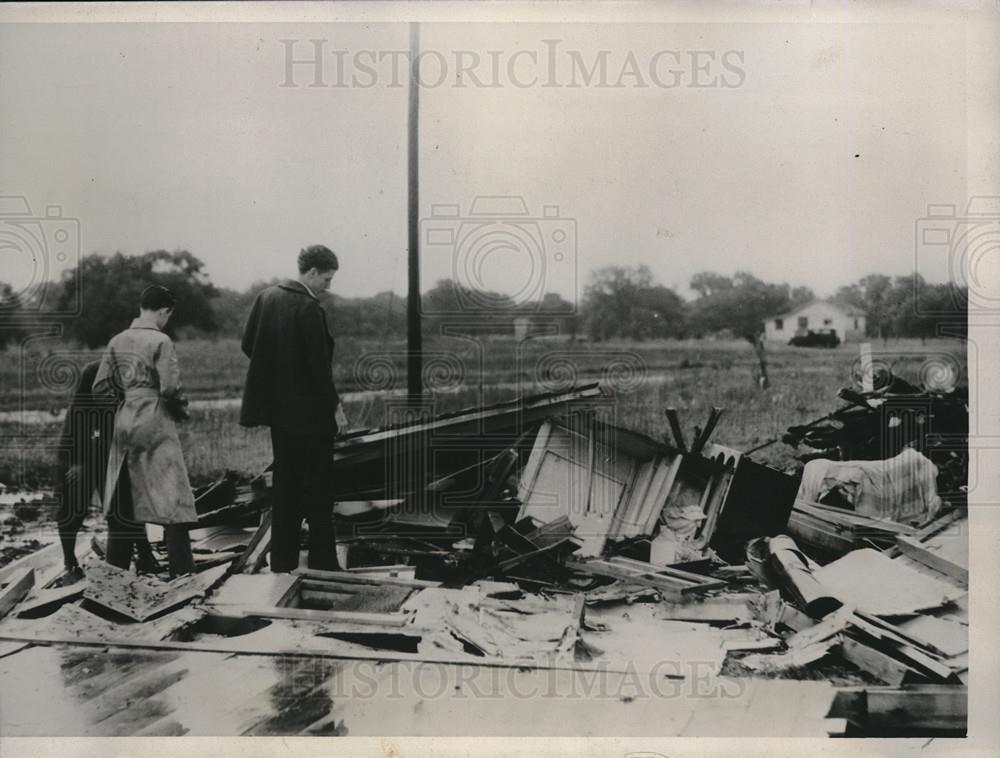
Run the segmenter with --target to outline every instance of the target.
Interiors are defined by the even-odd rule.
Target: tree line
[[[424,334],[473,325],[478,333],[504,334],[557,332],[591,340],[687,338],[724,334],[758,342],[766,319],[792,310],[816,298],[811,288],[766,282],[743,270],[731,276],[710,272],[697,273],[688,284],[695,297],[687,299],[656,281],[648,266],[607,266],[591,273],[578,306],[551,292],[533,301],[519,302],[501,293],[473,289],[449,280],[442,280],[420,297]],[[239,337],[254,296],[271,282],[257,282],[243,292],[213,285],[202,261],[189,252],[157,250],[140,255],[89,255],[58,281],[46,284],[44,307],[0,282],[0,346],[18,338],[45,307],[64,313],[70,303],[82,302],[82,316],[64,319],[64,336],[89,347],[98,347],[131,323],[142,288],[154,282],[171,288],[180,303],[169,327],[175,337]],[[869,336],[884,339],[903,337],[964,336],[967,307],[967,290],[950,284],[930,284],[917,274],[898,277],[872,274],[838,290],[832,300],[865,312]],[[348,298],[333,294],[337,335],[389,339],[406,337],[406,298],[388,290],[370,297]]]

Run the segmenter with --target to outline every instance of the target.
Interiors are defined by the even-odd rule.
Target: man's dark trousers
[[[272,428],[273,468],[271,543],[270,550],[271,572],[287,572],[298,568],[302,518],[307,520],[309,525],[308,550],[308,567],[321,570],[337,570],[339,566],[335,550],[333,519],[333,480],[332,471],[334,436],[299,434]]]

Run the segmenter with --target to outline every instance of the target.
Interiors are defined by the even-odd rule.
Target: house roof
[[[823,304],[835,309],[847,317],[863,317],[867,314],[856,308],[842,305],[830,299],[814,299],[792,311],[776,315],[770,318],[777,318],[786,319],[795,317],[803,311],[817,304]]]

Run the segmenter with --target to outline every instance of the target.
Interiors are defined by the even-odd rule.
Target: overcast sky
[[[454,272],[495,290],[532,295],[546,289],[573,298],[595,268],[610,264],[647,264],[661,282],[682,292],[694,272],[749,270],[767,280],[810,286],[823,296],[867,273],[907,274],[914,269],[914,226],[930,202],[963,205],[967,198],[966,60],[962,28],[937,25],[819,24],[495,25],[423,25],[424,85],[421,91],[421,212],[430,217],[434,205],[458,204],[457,216],[432,221],[436,243],[423,251],[423,288]],[[0,24],[0,193],[26,196],[36,217],[52,204],[80,221],[82,253],[186,248],[205,261],[214,283],[237,288],[292,272],[301,246],[321,241],[338,251],[343,265],[332,289],[347,297],[406,287],[406,79],[397,53],[409,47],[406,25],[121,24],[77,26]],[[521,196],[532,221],[487,228],[466,223],[474,197]],[[289,82],[287,54],[304,60],[314,53],[313,39],[321,39],[321,67],[295,63]],[[8,255],[0,279],[25,277],[23,261]],[[934,282],[947,277],[944,260],[920,271]],[[603,59],[607,73],[584,74]]]

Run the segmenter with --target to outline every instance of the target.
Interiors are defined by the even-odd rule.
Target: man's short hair
[[[298,257],[298,266],[300,274],[304,274],[314,268],[321,272],[339,269],[339,263],[336,254],[324,245],[312,245],[301,250]]]
[[[147,287],[142,291],[140,301],[140,308],[146,310],[159,310],[163,308],[173,308],[176,303],[176,298],[170,290],[160,285],[154,284]]]

